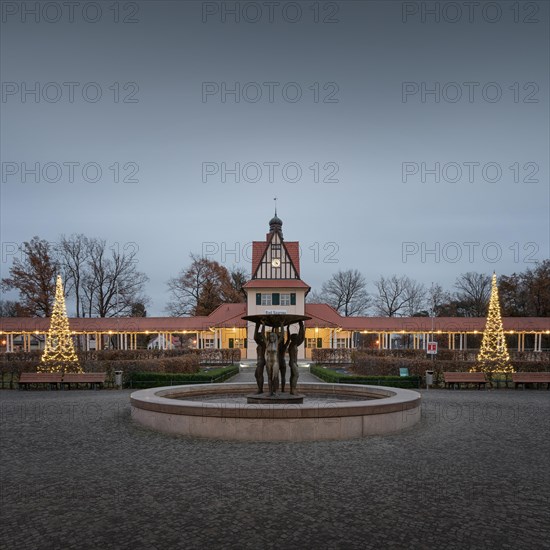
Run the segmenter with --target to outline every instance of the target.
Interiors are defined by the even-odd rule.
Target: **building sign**
[[[287,314],[287,310],[266,310],[265,313],[267,315],[278,315]]]
[[[429,354],[433,355],[437,354],[437,342],[428,342],[427,345],[427,354]]]

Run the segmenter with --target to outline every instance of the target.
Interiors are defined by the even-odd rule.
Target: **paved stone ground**
[[[388,436],[340,442],[308,443],[248,443],[209,441],[164,435],[135,426],[130,416],[129,391],[1,391],[0,547],[4,549],[100,548],[143,549],[291,548],[342,549],[430,548],[439,549],[550,549],[550,391],[467,391],[424,390],[423,421],[408,431]]]

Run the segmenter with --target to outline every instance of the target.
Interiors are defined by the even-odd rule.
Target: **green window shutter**
[[[261,305],[261,293],[256,293],[256,305]]]
[[[272,296],[272,305],[279,305],[280,303],[280,294],[278,293],[273,293]]]
[[[322,338],[317,338],[317,348],[321,348],[323,347],[323,343]]]
[[[229,338],[229,342],[228,344],[230,349],[234,348],[234,340],[233,338]]]
[[[291,305],[296,305],[296,293],[291,293],[290,296],[290,301]]]

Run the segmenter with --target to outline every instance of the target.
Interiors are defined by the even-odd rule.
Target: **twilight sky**
[[[521,271],[550,256],[549,113],[549,4],[545,2],[498,2],[303,1],[229,2],[169,1],[47,3],[35,14],[35,2],[1,2],[1,83],[1,277],[8,275],[13,247],[37,235],[54,243],[61,234],[81,233],[139,250],[139,268],[148,275],[149,315],[165,315],[166,281],[188,264],[189,253],[210,252],[210,257],[229,267],[237,263],[249,269],[250,241],[264,239],[276,195],[285,238],[302,242],[302,278],[316,289],[338,269],[357,268],[367,277],[369,292],[379,275],[406,274],[429,285],[433,280],[450,289],[458,274],[468,271],[503,274]]]

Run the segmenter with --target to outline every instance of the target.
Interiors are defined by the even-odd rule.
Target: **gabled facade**
[[[282,230],[282,222],[275,214],[270,223],[270,231],[266,236],[266,241],[254,241],[252,247],[252,261],[251,280],[244,286],[247,296],[247,315],[258,315],[268,313],[281,313],[305,315],[305,298],[310,289],[309,285],[300,279],[299,252],[299,242],[284,242]],[[255,325],[249,321],[247,328],[248,337],[247,348],[247,358],[256,359],[256,345],[254,341],[254,333]],[[304,349],[302,345],[299,350],[299,358],[304,358]]]

